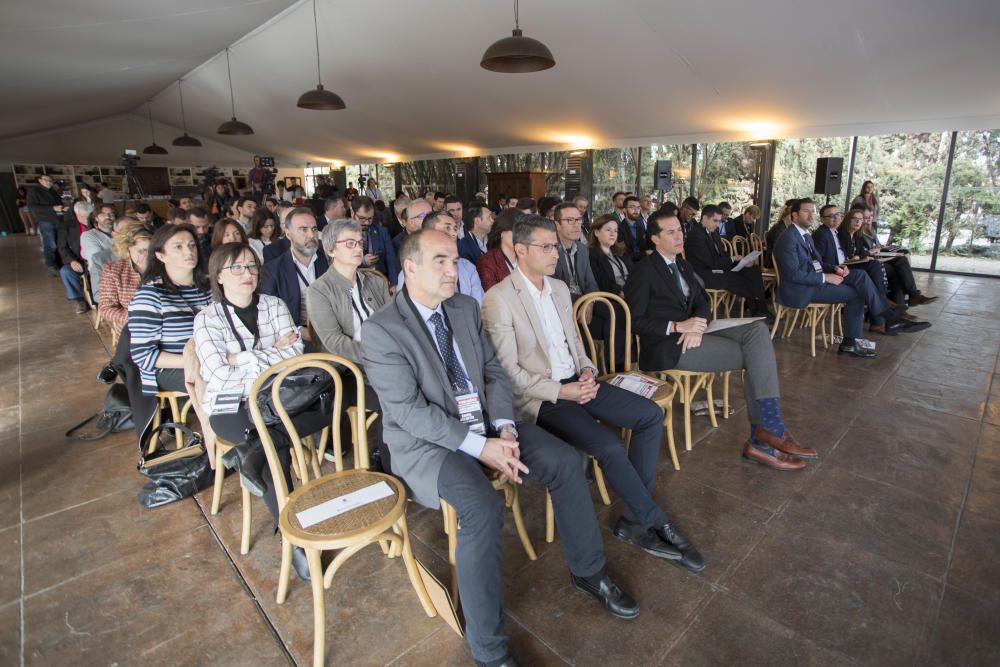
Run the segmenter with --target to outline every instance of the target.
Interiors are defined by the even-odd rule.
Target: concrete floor
[[[739,383],[734,382],[735,415],[712,431],[706,417],[696,418],[694,451],[681,453],[681,472],[673,472],[664,453],[656,496],[708,559],[707,570],[694,576],[621,544],[609,532],[621,505],[597,506],[611,572],[642,603],[642,615],[633,623],[613,619],[571,588],[558,544],[544,544],[542,492],[528,487],[521,500],[539,561],[528,562],[509,525],[505,550],[507,628],[512,649],[524,665],[909,665],[1000,664],[1000,517],[1000,383],[995,383],[1000,343],[1000,281],[922,274],[917,280],[940,301],[914,311],[936,323],[925,333],[878,339],[882,354],[872,361],[838,357],[832,348],[810,358],[804,333],[776,343],[786,421],[802,443],[816,448],[822,457],[801,474],[778,473],[742,462],[737,452],[747,433]],[[312,605],[309,589],[294,578],[286,604],[275,604],[279,551],[265,508],[255,500],[253,546],[247,556],[239,555],[239,482],[230,476],[219,516],[208,516],[210,493],[151,512],[138,506],[135,444],[126,432],[89,444],[64,441],[62,432],[99,408],[105,388],[93,379],[108,357],[100,335],[66,303],[59,280],[45,276],[35,238],[0,239],[0,665],[306,665],[311,661]],[[423,615],[399,560],[389,561],[374,548],[351,559],[327,594],[327,665],[463,665],[472,662],[461,641],[441,620]],[[440,514],[411,506],[409,518],[416,556],[443,579],[447,573]]]

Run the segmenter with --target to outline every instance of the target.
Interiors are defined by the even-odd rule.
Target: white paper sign
[[[320,504],[296,513],[297,518],[302,528],[306,528],[349,511],[393,495],[394,491],[384,480],[341,496],[331,499]]]
[[[731,270],[732,272],[736,272],[740,271],[744,268],[749,265],[754,261],[761,255],[761,251],[754,250],[742,258],[737,265],[734,266]]]

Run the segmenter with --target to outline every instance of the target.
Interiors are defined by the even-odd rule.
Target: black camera
[[[137,150],[133,149],[124,149],[123,154],[121,157],[121,165],[129,170],[133,169],[141,158],[138,155]]]
[[[275,161],[274,157],[261,157],[259,166],[263,168],[275,168]]]

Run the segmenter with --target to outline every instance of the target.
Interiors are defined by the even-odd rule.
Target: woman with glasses
[[[194,322],[194,348],[198,364],[195,397],[208,415],[212,432],[238,446],[232,452],[232,466],[238,465],[243,483],[253,494],[261,496],[272,515],[274,529],[277,533],[279,512],[273,480],[246,404],[251,388],[260,375],[274,364],[302,353],[303,347],[298,331],[284,302],[279,298],[258,293],[260,262],[247,244],[229,243],[218,246],[208,262],[214,302],[203,309]],[[289,491],[292,487],[290,440],[282,425],[269,428]],[[326,417],[317,411],[308,411],[292,419],[302,434],[321,430]],[[294,550],[293,563],[299,576],[308,581],[308,569],[303,551]]]
[[[322,246],[330,259],[330,269],[312,283],[307,290],[307,311],[321,351],[339,355],[353,362],[363,369],[361,342],[362,324],[374,313],[385,305],[390,298],[387,282],[380,276],[359,270],[364,256],[362,226],[354,220],[338,219],[327,225],[322,232]],[[356,387],[353,376],[345,375],[343,406],[356,405]],[[380,464],[383,469],[388,469],[387,457],[381,451],[379,433],[373,439],[372,453],[379,451]],[[366,404],[369,410],[378,410],[378,400],[373,391],[366,385]],[[350,424],[345,418],[342,422],[341,437],[343,443],[350,442]]]

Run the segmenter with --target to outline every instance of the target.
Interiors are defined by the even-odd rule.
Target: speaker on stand
[[[840,194],[842,182],[843,158],[837,157],[824,157],[817,159],[817,164],[814,189],[814,194],[821,194],[826,196],[826,203],[828,204],[831,196]]]

